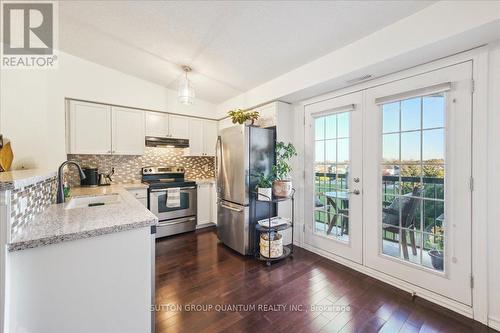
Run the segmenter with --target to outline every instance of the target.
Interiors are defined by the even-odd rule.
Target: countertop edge
[[[4,173],[0,174],[0,191],[13,190],[18,189],[39,183],[51,178],[57,177],[57,171],[20,170],[16,170],[14,171],[8,171]],[[9,175],[13,178],[5,180]],[[27,176],[23,176],[24,173]]]
[[[90,238],[108,234],[153,226],[157,225],[157,219],[152,219],[143,221],[97,229],[82,232],[60,235],[42,238],[33,240],[7,244],[7,248],[8,252],[14,252],[29,249],[71,241]]]
[[[208,178],[206,179],[193,179],[190,181],[195,181],[197,185],[198,184],[215,184],[216,182],[215,178]]]

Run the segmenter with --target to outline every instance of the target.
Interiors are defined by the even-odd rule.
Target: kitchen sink
[[[121,196],[118,194],[110,194],[106,195],[90,196],[75,197],[71,199],[66,206],[65,209],[70,209],[90,207],[95,207],[112,204],[116,204],[121,202]]]

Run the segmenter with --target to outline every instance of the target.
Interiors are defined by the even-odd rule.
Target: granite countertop
[[[63,204],[53,204],[18,231],[12,235],[8,248],[9,251],[15,251],[68,241],[98,236],[107,234],[156,225],[158,221],[157,217],[144,207],[127,189],[136,188],[143,188],[141,184],[124,184],[90,188],[76,187],[71,189],[72,198],[89,196],[117,194],[121,197],[118,202],[101,206],[66,209],[70,200]]]
[[[0,172],[0,190],[11,190],[29,186],[57,176],[57,172],[52,170],[36,169],[27,169],[25,170],[17,170],[4,172]]]

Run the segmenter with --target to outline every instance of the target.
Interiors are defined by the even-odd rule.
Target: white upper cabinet
[[[193,118],[189,120],[189,156],[202,156],[204,152],[203,133],[203,120]]]
[[[117,107],[112,107],[108,105],[94,103],[74,101],[70,101],[67,116],[67,136],[68,142],[67,149],[67,153],[72,154],[100,154],[141,155],[144,153],[145,139],[145,127],[144,112],[140,110]]]
[[[140,110],[117,107],[112,107],[112,153],[119,155],[140,155],[144,154],[145,144],[145,125],[144,112]]]
[[[170,137],[178,139],[189,139],[189,118],[187,117],[180,116],[174,115],[170,115],[169,118],[169,133]]]
[[[111,107],[107,105],[75,101],[70,101],[69,106],[69,111],[67,114],[67,137],[68,139],[67,152],[71,154],[111,154]]]
[[[213,121],[204,121],[203,134],[204,140],[204,154],[208,156],[215,156],[215,149],[218,133],[218,127],[217,122]]]
[[[68,104],[67,117],[67,154],[105,154],[128,155],[143,155],[145,150],[145,137],[148,136],[181,139],[189,139],[189,156],[215,156],[215,148],[218,132],[218,121],[203,119],[123,107],[118,107],[102,104],[70,100]]]
[[[156,112],[146,112],[146,136],[164,137],[168,136],[169,128],[169,123],[168,125],[169,119],[168,114],[163,114]]]
[[[217,126],[217,122],[208,120],[196,119],[193,118],[189,120],[189,146],[190,144],[189,155],[192,156],[215,156],[215,147],[218,133]]]
[[[190,118],[176,115],[163,114],[158,112],[146,112],[146,136],[163,137],[173,138],[180,139],[189,139],[189,119]]]

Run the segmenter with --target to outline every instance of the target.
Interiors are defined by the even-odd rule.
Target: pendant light
[[[178,101],[183,104],[189,105],[193,104],[195,95],[195,92],[191,82],[188,78],[188,73],[192,71],[191,67],[184,65],[182,68],[185,74],[184,78],[181,79],[179,84],[178,97]]]

